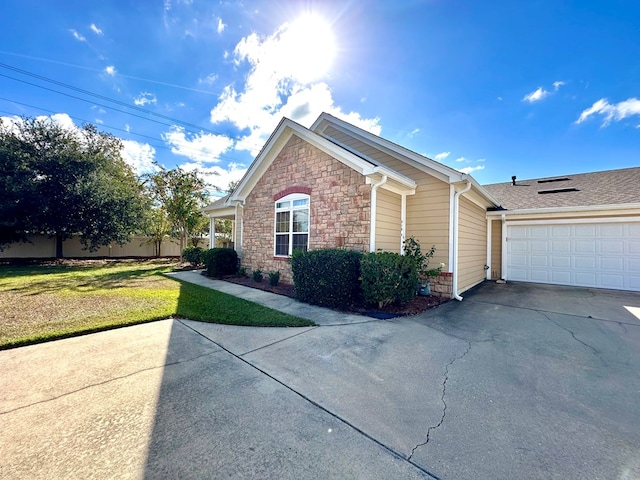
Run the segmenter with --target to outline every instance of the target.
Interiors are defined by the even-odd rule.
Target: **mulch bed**
[[[377,309],[362,305],[356,306],[348,312],[371,316],[375,318],[392,318],[397,316],[416,315],[445,303],[448,299],[435,296],[417,296],[410,302],[403,305],[390,305],[382,309]],[[226,276],[223,280],[233,283],[293,298],[295,298],[295,289],[293,285],[280,283],[276,286],[271,286],[266,278],[261,282],[255,282],[252,278],[248,277]]]

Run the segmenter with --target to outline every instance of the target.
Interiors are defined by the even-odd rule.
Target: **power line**
[[[106,128],[149,139],[154,141],[158,141],[157,138],[142,134],[106,124],[97,124]],[[60,113],[48,109],[0,97],[0,100],[2,100],[53,114]],[[156,149],[165,150],[170,152],[174,155],[179,156],[179,154],[173,152],[173,148],[165,145],[160,145],[153,143],[146,142],[146,144]],[[221,154],[214,158],[221,158],[243,163],[245,161],[240,159]],[[95,123],[79,117],[66,114],[72,119],[86,123]],[[201,151],[191,147],[187,147],[186,152],[198,153]],[[5,110],[0,110],[0,112],[10,115],[19,116],[19,114]]]
[[[192,128],[210,133],[216,135],[221,134],[194,124],[177,119],[145,109],[136,105],[131,105],[125,102],[118,100],[99,94],[62,82],[28,71],[2,63],[0,63],[0,67],[53,84],[65,88],[113,103],[160,118]],[[6,76],[9,78],[20,81],[21,80]]]

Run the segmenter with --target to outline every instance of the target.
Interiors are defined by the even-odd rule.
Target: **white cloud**
[[[211,166],[207,167],[197,162],[181,164],[179,167],[186,171],[197,171],[200,177],[208,184],[215,187],[222,192],[226,191],[231,182],[236,182],[243,177],[247,170],[246,166],[244,164],[230,163],[226,169],[219,166]]]
[[[467,174],[469,174],[475,171],[484,170],[485,166],[486,165],[476,165],[478,166],[473,166],[465,167],[461,169],[458,170],[461,172]]]
[[[93,23],[90,25],[90,29],[97,35],[101,36],[103,35],[103,31],[94,24]]]
[[[122,151],[122,156],[126,163],[130,165],[136,174],[140,175],[146,173],[151,173],[157,171],[158,167],[154,164],[155,150],[153,147],[148,144],[129,140],[122,140],[124,147]]]
[[[225,29],[227,25],[223,23],[222,19],[219,17],[218,16],[217,23],[217,32],[218,34],[222,34]]]
[[[554,89],[557,91],[561,86],[566,85],[566,82],[562,81],[557,81],[553,82]]]
[[[107,75],[111,76],[115,76],[117,72],[116,71],[115,66],[111,65],[105,67],[104,71]]]
[[[582,112],[575,123],[578,124],[583,122],[591,116],[595,114],[604,115],[602,126],[607,126],[613,121],[620,121],[628,117],[635,115],[640,115],[640,99],[634,98],[630,98],[615,104],[610,104],[607,99],[604,98],[597,101],[590,107]]]
[[[240,40],[234,51],[234,62],[238,66],[245,62],[250,66],[243,89],[239,91],[232,85],[227,85],[220,96],[218,104],[211,110],[211,123],[230,122],[241,130],[249,129],[249,133],[237,143],[236,148],[249,151],[256,155],[282,117],[286,116],[308,127],[324,111],[376,134],[380,134],[379,118],[363,118],[358,112],[344,112],[341,107],[335,105],[329,86],[323,82],[314,82],[314,78],[326,71],[332,59],[330,34],[321,29],[315,37],[311,31],[305,36],[298,25],[283,24],[272,36],[261,37],[254,33]]]
[[[457,162],[462,162],[469,163],[469,161],[464,157],[460,157],[455,160]]]
[[[125,124],[125,130],[128,134],[130,132],[131,128],[129,124]]]
[[[71,29],[69,30],[75,39],[82,42],[86,42],[86,38],[79,33],[74,29]]]
[[[184,156],[195,162],[202,163],[204,162],[215,163],[220,161],[220,156],[234,146],[234,140],[223,135],[218,135],[202,133],[187,136],[182,127],[173,126],[170,131],[162,134],[163,140],[171,146],[171,150],[173,154]]]
[[[549,92],[545,90],[541,87],[538,88],[538,89],[528,94],[523,97],[522,101],[526,101],[530,103],[534,103],[534,102],[542,100],[544,98],[549,95]]]
[[[415,129],[411,131],[408,135],[411,138],[413,138],[416,134],[420,132],[420,130],[419,128],[415,128]]]
[[[434,159],[438,161],[442,161],[447,158],[450,154],[452,152],[442,152],[440,153],[435,155]]]
[[[155,95],[155,94],[147,92],[142,92],[137,96],[139,97],[134,98],[134,104],[140,106],[145,106],[149,104],[155,104],[157,103],[157,99]]]
[[[214,73],[211,73],[205,77],[202,77],[198,79],[198,83],[201,84],[210,85],[214,83],[217,79],[218,75]]]

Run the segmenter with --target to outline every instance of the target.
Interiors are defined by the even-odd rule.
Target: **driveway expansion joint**
[[[204,357],[212,355],[220,352],[220,350],[216,350],[190,358],[141,369],[131,372],[127,374],[111,378],[104,381],[90,384],[55,396],[16,407],[12,409],[4,411],[0,411],[0,415],[4,415],[29,408],[38,405],[51,402],[92,388],[102,386],[117,381],[135,376],[141,373],[147,372],[159,369],[164,369],[168,367],[194,361]]]
[[[358,433],[379,446],[393,456],[400,460],[407,462],[428,478],[434,480],[442,480],[442,479],[419,464],[413,461],[394,449],[363,430],[343,417],[311,399],[311,398],[254,364],[248,360],[226,348],[214,340],[190,326],[183,323],[184,326],[191,330],[196,334],[207,340],[240,361],[264,375],[298,396],[310,404],[326,413],[335,419]],[[460,357],[453,360],[447,367],[467,353],[471,347],[470,343],[467,351]]]
[[[431,433],[440,427],[441,427],[445,420],[447,408],[447,404],[445,400],[446,392],[446,387],[449,377],[449,369],[453,364],[467,355],[471,349],[472,345],[470,341],[464,340],[467,344],[466,350],[460,355],[454,358],[445,366],[444,377],[442,384],[442,390],[441,401],[443,405],[442,414],[439,422],[434,426],[428,427],[425,441],[415,446],[411,452],[407,459],[411,460],[417,449],[421,447],[426,446],[429,442],[431,437]]]

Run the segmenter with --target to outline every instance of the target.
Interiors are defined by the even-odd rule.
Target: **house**
[[[461,300],[462,293],[487,279],[504,279],[640,290],[640,182],[640,169],[630,169],[618,176],[633,179],[617,185],[620,179],[611,172],[608,182],[630,190],[620,196],[581,195],[573,200],[565,199],[570,193],[582,193],[591,180],[575,176],[567,177],[566,188],[551,179],[482,186],[469,176],[323,112],[309,129],[289,119],[282,120],[233,192],[206,207],[205,212],[211,219],[210,238],[215,238],[214,218],[234,220],[233,243],[243,265],[249,269],[280,270],[283,281],[292,281],[289,257],[293,250],[341,247],[363,251],[383,250],[402,253],[404,238],[415,237],[426,250],[433,244],[436,248],[433,264],[445,263],[445,268],[432,286],[436,293]],[[573,274],[589,267],[581,257],[577,262],[572,253],[575,244],[580,256],[583,246],[580,239],[590,228],[599,231],[593,238],[593,259],[607,271],[614,263],[623,279],[611,280],[598,270],[596,278]],[[604,239],[614,234],[611,225],[620,231],[617,261],[600,260]],[[559,265],[568,263],[573,273],[567,277],[559,274]],[[558,238],[568,224],[572,233],[560,244]],[[550,229],[546,234],[547,247],[542,246],[542,227]],[[542,193],[547,190],[562,190],[555,193]],[[545,247],[546,261],[540,256]]]
[[[500,200],[503,210],[487,212],[492,277],[498,275],[508,280],[625,290],[640,291],[640,168],[622,169],[520,181],[513,177],[511,182],[484,186],[485,190]]]

